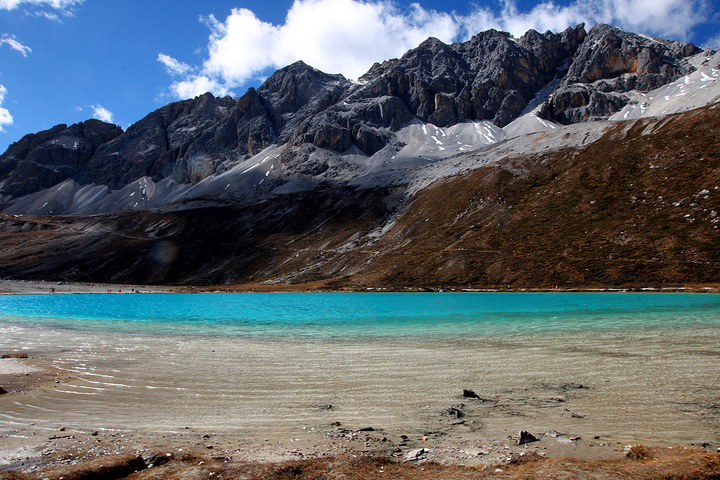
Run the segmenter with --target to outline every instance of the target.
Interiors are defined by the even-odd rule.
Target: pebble
[[[405,461],[411,461],[416,460],[426,453],[427,453],[427,450],[423,448],[419,448],[421,449],[417,449],[409,451],[405,456]]]

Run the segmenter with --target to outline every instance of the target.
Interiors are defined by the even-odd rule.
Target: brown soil
[[[720,478],[720,455],[695,448],[650,448],[634,445],[623,459],[587,461],[563,458],[546,459],[536,455],[518,457],[499,467],[444,465],[432,462],[416,461],[401,462],[384,456],[351,455],[338,457],[322,457],[274,463],[233,461],[226,458],[194,455],[170,456],[162,453],[148,454],[143,457],[134,455],[116,455],[89,460],[73,465],[51,468],[31,473],[0,472],[0,480],[35,480],[40,478],[53,480],[112,479],[158,480],[163,479],[261,479],[265,480],[372,479],[500,479],[626,479],[683,480]]]

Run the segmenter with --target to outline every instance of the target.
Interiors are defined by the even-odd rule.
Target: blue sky
[[[424,0],[417,2],[394,0],[216,0],[212,2],[139,0],[0,0],[0,153],[27,133],[34,133],[61,123],[71,124],[95,117],[127,127],[152,111],[172,101],[189,98],[209,90],[218,95],[242,95],[249,86],[258,86],[272,71],[300,59],[324,71],[354,78],[365,72],[374,62],[398,56],[431,35],[449,43],[468,39],[473,34],[493,27],[519,36],[528,29],[559,31],[578,23],[608,23],[633,31],[692,42],[701,46],[720,47],[720,7],[717,0],[564,0],[540,2],[513,0],[479,0],[475,2]]]

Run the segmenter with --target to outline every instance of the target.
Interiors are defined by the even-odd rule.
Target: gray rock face
[[[538,90],[554,79],[585,36],[583,25],[565,30],[562,34],[529,32],[517,41],[507,33],[491,30],[475,36],[469,42],[447,45],[432,37],[400,58],[374,65],[369,72],[360,79],[362,85],[351,89],[336,103],[317,116],[308,119],[301,126],[303,141],[313,143],[320,147],[343,151],[354,146],[369,155],[376,152],[387,144],[392,132],[414,117],[444,128],[467,120],[490,120],[499,126],[505,126],[519,115]]]
[[[299,61],[276,72],[257,90],[251,88],[240,98],[217,98],[208,93],[190,100],[173,103],[156,110],[124,131],[118,127],[93,120],[69,127],[63,125],[23,138],[0,157],[0,198],[4,202],[72,179],[81,185],[96,184],[118,189],[145,175],[157,182],[167,178],[179,183],[197,183],[210,176],[222,173],[274,143],[294,146],[297,158],[286,155],[281,159],[287,174],[320,175],[329,167],[321,161],[308,159],[306,147],[328,149],[336,152],[357,151],[370,156],[395,141],[395,134],[404,124],[417,119],[445,128],[468,120],[489,120],[501,128],[516,119],[546,86],[558,86],[539,111],[543,118],[567,124],[606,118],[620,110],[629,100],[625,94],[632,90],[647,91],[677,79],[693,68],[681,59],[698,51],[693,45],[633,34],[605,25],[595,25],[588,34],[582,24],[559,33],[530,31],[517,40],[507,33],[490,30],[474,36],[468,42],[447,45],[432,37],[401,57],[376,64],[356,84],[339,75],[326,74]]]
[[[386,62],[373,68],[365,77],[369,83],[355,95],[369,96],[390,95],[400,98],[411,113],[422,120],[441,126],[449,126],[465,120],[491,120],[499,126],[504,126],[517,116],[540,89],[555,78],[562,70],[564,61],[573,54],[586,34],[582,25],[559,34],[530,31],[517,41],[508,34],[492,30],[477,35],[467,42],[448,46],[436,39],[429,39],[397,61]]]
[[[78,180],[84,177],[85,170],[98,148],[122,134],[122,128],[93,119],[72,126],[60,125],[40,133],[27,135],[12,145],[0,158],[0,197],[17,197],[53,186],[69,178]]]
[[[149,176],[156,180],[169,177],[180,183],[196,182],[217,171],[221,171],[224,162],[237,160],[236,150],[238,142],[237,125],[233,120],[234,115],[242,116],[242,105],[229,97],[217,98],[208,93],[194,99],[170,104],[152,113],[132,126],[123,134],[99,148],[88,165],[86,175],[81,183],[93,183],[109,185],[112,189],[122,186],[142,176]]]
[[[543,113],[546,118],[568,124],[607,118],[623,108],[629,100],[623,93],[633,90],[646,92],[671,82],[691,72],[694,68],[679,61],[700,51],[693,44],[675,42],[629,33],[615,27],[600,24],[593,27],[573,57],[573,61],[552,100],[546,104]]]
[[[299,119],[321,112],[336,100],[338,94],[350,83],[339,75],[328,75],[310,67],[300,61],[275,73],[257,90],[251,88],[240,99],[216,98],[208,93],[194,99],[171,104],[154,112],[129,128],[124,135],[100,149],[91,162],[86,182],[104,183],[116,188],[142,176],[151,176],[155,181],[170,177],[178,183],[196,183],[211,175],[225,171],[247,155],[253,155],[275,142],[286,143],[296,134]],[[322,144],[322,138],[314,139],[310,143]]]

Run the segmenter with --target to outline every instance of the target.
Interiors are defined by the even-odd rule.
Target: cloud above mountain
[[[13,123],[13,118],[7,108],[1,108],[7,94],[7,89],[2,85],[0,85],[0,132],[5,131],[4,127]]]
[[[493,28],[519,36],[529,29],[558,31],[583,22],[589,26],[596,23],[608,23],[630,30],[683,40],[690,38],[693,27],[706,20],[707,0],[576,0],[564,6],[551,2],[540,3],[529,11],[521,11],[514,0],[502,0],[500,11],[477,5],[467,14],[439,12],[413,3],[408,9],[386,0],[295,0],[283,23],[278,25],[262,21],[250,10],[236,7],[223,22],[212,15],[201,18],[210,31],[206,58],[199,65],[189,65],[162,53],[157,58],[174,78],[171,88],[174,97],[187,98],[209,91],[219,95],[231,93],[232,89],[258,79],[270,69],[275,69],[300,60],[329,73],[341,73],[350,78],[360,77],[374,62],[399,56],[432,35],[445,42],[465,40],[475,33]]]
[[[100,105],[96,104],[89,107],[93,110],[93,118],[109,123],[113,123],[114,121],[112,112]]]
[[[92,117],[107,123],[114,123],[114,116],[112,112],[106,108],[101,105],[97,104],[92,105],[78,106],[74,107],[76,112],[80,112],[84,111],[88,109],[92,111]]]

